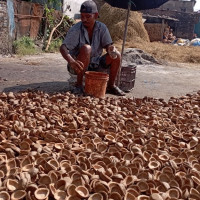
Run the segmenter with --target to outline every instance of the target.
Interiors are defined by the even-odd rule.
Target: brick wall
[[[9,44],[8,37],[8,20],[7,9],[7,5],[5,1],[2,1],[0,0],[0,54],[7,54],[9,47],[8,49]]]

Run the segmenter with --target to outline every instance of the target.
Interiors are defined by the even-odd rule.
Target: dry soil
[[[31,56],[9,58],[7,57],[0,57],[0,92],[8,92],[12,91],[15,92],[24,91],[29,89],[34,90],[42,90],[49,93],[60,92],[65,92],[71,90],[73,87],[74,78],[71,78],[66,67],[67,63],[58,52],[55,54],[43,54]],[[142,98],[146,96],[157,98],[163,98],[167,100],[171,97],[179,97],[189,93],[193,93],[200,90],[200,65],[169,63],[164,65],[150,64],[137,66],[136,80],[134,89],[125,96],[130,97],[137,97]]]

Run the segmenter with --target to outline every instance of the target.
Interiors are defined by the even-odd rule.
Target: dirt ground
[[[66,66],[66,62],[59,53],[55,54],[43,54],[31,56],[9,58],[4,57],[0,57],[0,92],[15,92],[24,91],[28,89],[35,90],[42,90],[49,93],[69,91],[73,86],[73,80],[68,73]],[[151,64],[149,65],[138,65],[137,67],[136,80],[134,89],[125,96],[130,97],[137,97],[142,98],[145,96],[157,98],[162,98],[167,100],[171,97],[179,97],[189,93],[197,92],[200,88],[200,65],[169,63],[164,65]]]

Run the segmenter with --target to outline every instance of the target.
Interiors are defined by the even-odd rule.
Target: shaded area
[[[131,1],[131,10],[133,11],[137,11],[141,10],[157,8],[168,1],[169,0],[159,0],[155,1],[143,0],[133,0],[135,1]],[[128,8],[129,0],[104,0],[112,6],[114,7],[126,9]]]
[[[10,87],[5,88],[3,91],[4,92],[23,92],[28,90],[29,91],[41,91],[46,92],[50,94],[60,92],[64,92],[71,91],[71,90],[73,87],[71,82],[43,82],[39,83],[35,83],[24,85],[18,85]]]

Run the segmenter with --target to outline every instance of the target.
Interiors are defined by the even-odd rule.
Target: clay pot
[[[22,190],[18,190],[14,191],[11,195],[11,200],[21,200],[27,195],[26,191]]]
[[[38,173],[38,169],[33,167],[35,166],[32,164],[27,164],[29,165],[24,165],[26,166],[22,167],[22,171],[32,173],[33,175],[33,173],[37,174]]]
[[[24,141],[19,144],[21,150],[25,150],[30,151],[30,144],[28,142]]]
[[[57,150],[60,150],[64,148],[64,145],[61,143],[55,143],[55,145],[54,145]]]
[[[79,186],[75,188],[75,191],[80,198],[87,198],[89,196],[89,192],[87,188],[83,186]]]
[[[16,167],[16,163],[15,159],[12,159],[12,158],[8,160],[6,164],[7,168],[10,169],[15,168]]]
[[[127,189],[127,193],[132,194],[127,196],[127,197],[130,196],[132,198],[132,196],[135,196],[136,197],[139,196],[139,192],[140,192],[140,190],[138,186],[135,186],[135,187],[138,187],[137,189],[134,189],[134,188],[129,188],[129,189]],[[131,196],[132,195],[132,196]]]
[[[49,185],[51,182],[51,180],[49,176],[44,174],[42,174],[38,182],[40,185]]]
[[[106,144],[102,143],[99,143],[97,146],[97,150],[102,153],[106,152],[107,148],[108,148]]]
[[[53,169],[53,170],[57,170],[59,168],[59,164],[56,160],[52,159],[47,162]]]
[[[108,194],[108,193],[110,189],[106,182],[101,182],[103,181],[99,182],[98,182],[94,184],[94,191],[97,193],[102,192],[102,191]]]
[[[144,181],[139,181],[137,184],[138,188],[139,186],[140,192],[144,192],[148,190],[149,188],[148,184]]]
[[[65,191],[61,190],[57,190],[54,195],[54,198],[58,200],[65,200],[67,195],[67,193]]]
[[[4,178],[5,174],[4,171],[0,170],[0,179]]]
[[[91,195],[88,199],[89,200],[103,200],[103,197],[101,193],[95,193]]]
[[[192,176],[192,180],[198,185],[200,185],[200,179],[194,176]]]
[[[19,187],[19,182],[16,180],[12,179],[8,179],[7,182],[7,189],[11,191],[14,191],[18,189]]]
[[[124,198],[124,200],[135,200],[136,198],[137,197],[132,194],[128,192],[127,192]]]
[[[122,196],[117,192],[112,192],[109,196],[110,199],[121,200],[122,198]]]
[[[162,182],[168,182],[166,183],[170,182],[170,179],[168,175],[166,174],[160,174],[159,176],[159,180]]]
[[[167,192],[169,197],[172,198],[177,198],[178,199],[180,195],[179,191],[177,190],[179,189],[173,188],[169,189]]]
[[[150,198],[153,200],[163,200],[163,198],[160,194],[156,193],[152,193],[154,194],[151,194]]]
[[[154,170],[160,167],[160,163],[157,161],[151,161],[151,163],[150,161],[148,165],[150,169]]]
[[[76,190],[75,192],[76,186],[72,184],[70,184],[67,188],[67,193],[71,196],[76,196]]]
[[[0,194],[0,199],[3,200],[10,200],[10,196],[8,192],[4,191],[1,191]]]
[[[68,200],[81,200],[81,198],[74,196],[69,196],[65,199]]]
[[[48,173],[48,174],[51,180],[51,183],[53,183],[57,182],[58,178],[58,177],[57,173],[53,170]]]
[[[34,195],[38,200],[43,200],[48,198],[49,194],[49,192],[50,192],[48,188],[37,188],[39,189],[35,190]]]
[[[150,200],[150,197],[146,195],[139,195],[137,198],[137,200]]]
[[[134,184],[135,179],[136,180],[134,176],[126,176],[125,180],[123,181],[126,186],[131,185],[133,182]]]
[[[26,189],[27,193],[31,192],[30,193],[30,194],[34,194],[34,193],[38,188],[39,187],[35,184],[29,184]]]
[[[62,179],[58,180],[55,184],[55,187],[58,191],[58,189],[61,190],[65,190],[67,186],[66,185],[66,180]],[[71,179],[69,179],[70,181],[71,184]]]

